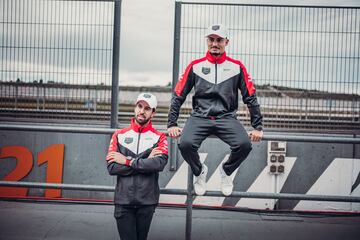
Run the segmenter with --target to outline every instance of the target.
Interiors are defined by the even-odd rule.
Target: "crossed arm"
[[[137,173],[156,172],[162,171],[167,163],[168,155],[163,153],[163,151],[158,147],[151,150],[150,154],[145,154],[142,156],[137,157],[129,161],[126,156],[121,153],[113,151],[108,153],[106,160],[108,164],[108,170],[111,175],[116,175],[127,176],[132,175]]]
[[[126,165],[126,156],[118,152],[113,151],[113,152],[108,153],[107,157],[106,155],[106,160],[108,164],[112,163],[116,163],[124,165]],[[162,152],[159,148],[154,148],[149,155],[148,158],[152,158],[163,153]],[[131,166],[134,160],[134,159],[130,161],[129,164]]]

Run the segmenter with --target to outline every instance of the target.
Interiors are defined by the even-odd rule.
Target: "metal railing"
[[[318,201],[341,202],[360,202],[360,197],[349,196],[321,195],[294,194],[284,193],[269,193],[247,192],[243,192],[233,191],[229,197],[235,197],[261,199],[276,199],[299,200]],[[27,182],[22,182],[0,181],[0,186],[13,187],[18,187],[39,188],[43,189],[50,188],[55,189],[72,190],[91,191],[114,192],[115,188],[114,186],[87,185],[81,184],[57,184],[49,183]],[[160,194],[181,195],[187,195],[186,206],[186,227],[185,232],[186,240],[191,240],[192,223],[192,219],[193,197],[197,195],[194,193],[192,181],[193,175],[188,173],[188,190],[180,189],[170,189],[160,188]],[[207,191],[203,196],[223,197],[222,193],[218,191]],[[188,171],[191,171],[190,167]]]
[[[274,199],[309,200],[340,202],[360,202],[360,197],[348,196],[320,195],[295,194],[285,193],[274,193],[242,192],[234,191],[229,197],[253,198]],[[47,183],[25,182],[20,182],[0,181],[0,186],[17,187],[44,188],[51,188],[73,190],[79,190],[98,191],[113,192],[115,188],[111,186],[85,185],[81,184],[59,184]],[[68,127],[36,126],[12,125],[0,125],[0,129],[5,130],[41,131],[48,132],[86,133],[99,134],[112,134],[116,129],[102,128],[90,128]],[[360,144],[360,138],[342,137],[309,136],[277,135],[265,134],[262,140],[270,140],[296,142],[338,143],[353,144]],[[185,195],[187,196],[186,205],[186,239],[191,240],[192,213],[194,192],[193,187],[193,174],[188,174],[188,180],[187,189],[161,189],[161,194]],[[222,197],[222,193],[219,191],[207,191],[205,196]],[[174,165],[174,159],[176,162],[177,155],[173,153],[173,154],[170,158],[170,165]],[[188,173],[191,173],[190,167],[188,167]]]
[[[349,196],[321,195],[296,194],[284,193],[266,193],[233,191],[229,197],[235,197],[261,199],[276,199],[299,200],[318,201],[341,202],[360,202],[360,197]],[[82,184],[61,184],[49,183],[27,182],[0,181],[0,186],[13,187],[17,187],[40,188],[44,189],[46,188],[70,190],[93,191],[110,192],[114,192],[115,186],[86,185]],[[188,185],[187,190],[181,189],[170,189],[160,188],[160,194],[181,195],[187,195],[186,206],[186,225],[185,234],[187,240],[191,240],[192,219],[193,197],[196,196],[193,189],[193,175],[188,173]],[[219,191],[207,191],[203,196],[219,197],[223,197],[223,194]],[[341,143],[343,139],[339,139],[335,142]],[[360,143],[360,139],[355,142]],[[190,167],[187,171],[191,172]],[[325,138],[324,141],[328,141]]]
[[[104,134],[113,134],[116,130],[116,128],[105,128],[83,127],[78,127],[70,126],[72,127],[62,126],[47,126],[43,125],[37,126],[30,125],[12,124],[0,124],[0,129],[3,130],[36,131],[34,132],[51,132],[74,133]],[[313,136],[297,136],[292,134],[282,135],[277,135],[265,134],[262,139],[266,142],[266,140],[277,141],[309,142],[324,143],[337,143],[356,144],[360,144],[360,139],[354,135],[354,137],[335,137]],[[170,157],[169,159],[170,171],[177,171],[177,162],[179,156],[177,148],[177,139],[170,139],[169,144],[169,153]],[[163,130],[163,129],[157,128]]]
[[[78,127],[70,126],[72,127],[62,126],[47,126],[43,125],[35,126],[31,125],[11,124],[0,124],[0,130],[17,130],[26,131],[49,132],[54,132],[77,133],[81,133],[104,134],[112,134],[118,129],[114,128],[105,128],[83,127]],[[330,143],[332,143],[360,144],[360,138],[356,137],[348,137],[310,136],[298,136],[291,134],[285,134],[281,135],[277,134],[265,134],[261,140],[268,141],[266,140],[277,141],[304,142]]]
[[[360,197],[349,196],[321,195],[296,194],[284,193],[269,193],[249,192],[245,192],[233,191],[229,197],[254,198],[278,199],[297,200],[320,201],[345,202],[360,202]],[[13,187],[24,187],[28,188],[53,189],[74,190],[89,191],[114,192],[115,186],[88,185],[82,184],[62,184],[50,183],[28,182],[2,181],[0,181],[0,186]],[[161,188],[160,191],[161,194],[178,195],[187,195],[189,190],[181,189],[173,189]],[[219,191],[207,191],[203,196],[221,197],[225,196]],[[190,191],[191,196],[196,196],[196,193]]]

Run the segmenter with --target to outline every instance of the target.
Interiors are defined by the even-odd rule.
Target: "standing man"
[[[115,216],[120,237],[123,240],[146,240],[148,234],[154,211],[159,201],[160,192],[158,182],[159,172],[163,170],[167,162],[168,156],[168,152],[167,139],[164,133],[159,132],[152,127],[151,120],[155,114],[157,105],[157,100],[154,95],[147,93],[141,93],[137,99],[135,109],[135,116],[131,121],[131,125],[126,128],[116,130],[111,139],[110,144],[106,158],[108,171],[112,175],[117,175],[117,180],[114,203],[115,203]]]
[[[245,160],[252,148],[250,140],[255,142],[260,141],[263,135],[262,118],[253,83],[244,65],[239,61],[231,58],[226,55],[225,48],[229,42],[227,29],[224,25],[216,24],[209,27],[206,36],[208,50],[205,57],[193,61],[189,64],[176,86],[174,90],[168,117],[168,130],[169,136],[175,138],[181,136],[179,148],[184,159],[190,166],[194,175],[194,189],[197,195],[204,195],[206,191],[206,177],[208,169],[206,165],[201,163],[199,157],[198,150],[202,142],[210,135],[215,135],[230,146],[231,152],[229,159],[220,167],[221,179],[221,190],[224,195],[228,196],[232,193],[233,187],[233,183],[230,176],[240,165]],[[251,124],[254,129],[248,134],[241,123],[237,120],[236,113],[238,109],[238,92],[239,88],[241,92],[243,101],[248,107],[250,114]],[[177,124],[180,108],[192,88],[194,88],[194,94],[192,100],[193,110],[183,129],[179,128]]]

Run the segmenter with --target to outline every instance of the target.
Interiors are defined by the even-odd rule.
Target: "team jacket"
[[[179,114],[180,108],[189,92],[194,88],[194,93],[192,101],[192,105],[193,109],[191,115],[195,116],[208,118],[212,117],[219,118],[230,115],[236,117],[236,113],[238,109],[238,88],[241,92],[243,101],[248,107],[251,119],[251,124],[255,129],[262,130],[262,117],[257,100],[256,92],[251,79],[242,63],[229,57],[224,53],[216,59],[208,52],[205,57],[192,61],[187,67],[185,71],[175,87],[171,102],[171,105],[168,117],[168,127],[177,126],[177,121]]]
[[[114,151],[119,152],[128,157],[133,157],[134,160],[131,166],[128,166],[116,163],[110,163],[107,167],[110,175],[117,175],[117,181],[114,199],[115,204],[126,205],[150,205],[158,203],[160,194],[158,182],[159,172],[163,170],[167,162],[168,156],[168,152],[167,139],[164,133],[159,132],[153,128],[151,122],[143,128],[138,126],[133,118],[130,127],[117,130],[112,136],[108,152]],[[151,158],[148,157],[154,147],[159,147],[163,151],[161,155]]]

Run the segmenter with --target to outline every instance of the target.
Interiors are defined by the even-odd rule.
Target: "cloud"
[[[173,13],[174,5],[173,1],[165,1],[159,0],[147,1],[133,0],[131,1],[123,1],[122,7],[121,48],[121,54],[120,65],[122,69],[133,71],[147,71],[151,72],[156,71],[172,71],[173,37],[173,26],[174,18]]]
[[[120,71],[119,78],[119,85],[124,86],[165,86],[169,84],[172,80],[172,76],[171,72],[159,71],[139,71],[135,72],[129,71]]]

